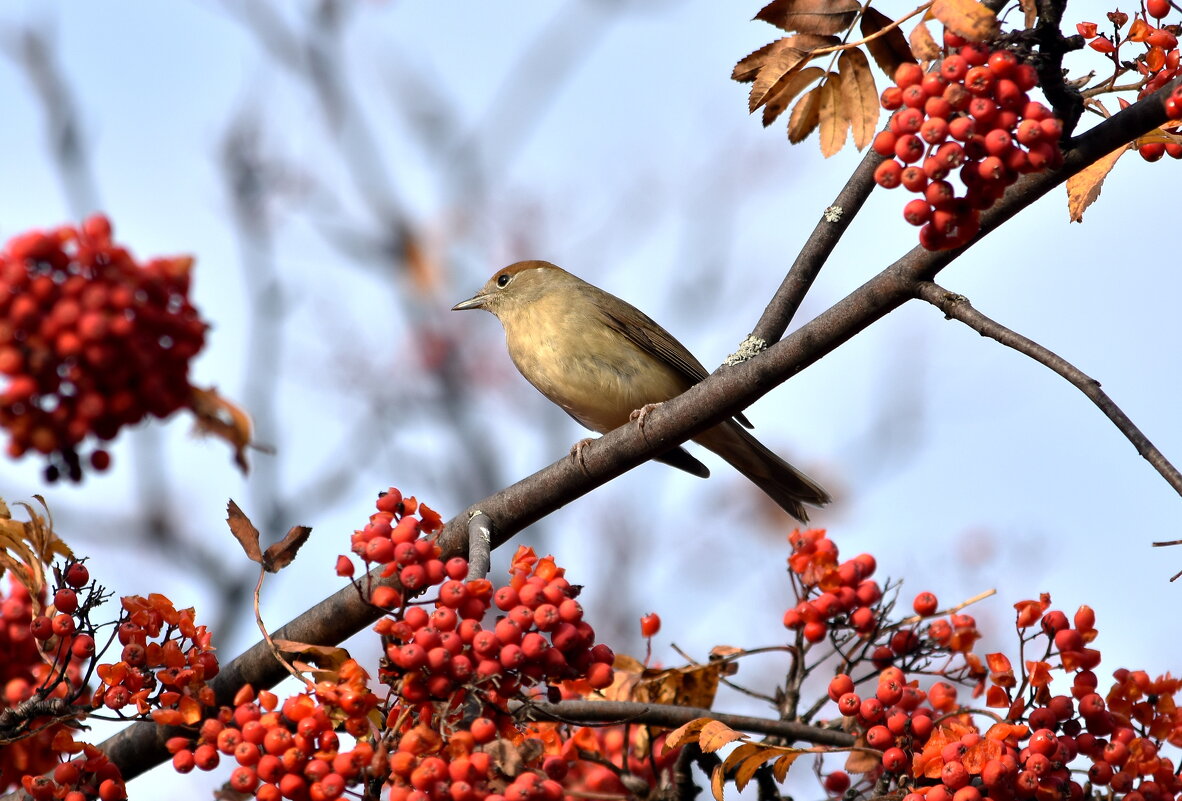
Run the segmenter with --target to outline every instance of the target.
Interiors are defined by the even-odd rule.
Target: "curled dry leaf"
[[[851,126],[855,147],[861,151],[872,141],[877,129],[877,125],[881,108],[879,102],[877,89],[867,56],[859,49],[854,48],[843,52],[838,61],[838,66],[841,77],[842,101]]]
[[[877,65],[889,76],[893,76],[898,66],[904,63],[915,63],[916,59],[911,51],[906,38],[898,27],[892,27],[884,33],[879,34],[894,23],[889,17],[873,8],[868,8],[862,17],[860,27],[863,37],[868,39],[866,46]]]
[[[33,599],[38,599],[45,582],[45,571],[56,556],[69,557],[73,553],[53,530],[52,517],[44,500],[40,495],[34,495],[45,511],[45,518],[37,513],[30,504],[21,502],[17,504],[27,512],[29,521],[14,520],[7,505],[0,501],[0,576],[10,570],[14,579],[24,585]]]
[[[804,140],[818,124],[821,93],[821,86],[809,90],[797,103],[790,115],[788,126],[788,138],[793,145]]]
[[[253,561],[263,564],[263,556],[260,544],[260,535],[249,519],[232,498],[227,505],[227,522],[232,534],[239,542],[247,556]]]
[[[763,108],[763,126],[767,128],[786,109],[794,98],[810,84],[826,73],[821,67],[812,66],[800,70],[793,73],[790,79],[767,100]]]
[[[614,662],[615,678],[613,685],[604,691],[603,696],[608,700],[656,703],[689,707],[709,708],[713,704],[721,675],[727,663],[715,662],[670,669],[653,669],[645,667],[634,659],[618,653]]]
[[[785,30],[817,34],[837,34],[846,30],[853,22],[861,5],[855,0],[774,0],[758,12],[755,18],[769,23]]]
[[[881,767],[881,757],[877,751],[870,749],[866,745],[863,735],[858,735],[855,744],[849,753],[843,768],[847,773],[858,774],[868,773]]]
[[[1000,28],[996,15],[993,11],[976,0],[934,0],[931,10],[932,15],[950,30],[968,40],[978,42],[990,40],[996,36]]]
[[[844,110],[841,76],[837,73],[829,72],[820,87],[819,118],[819,135],[822,154],[827,158],[841,150],[845,143],[849,127],[849,119]]]
[[[290,564],[313,530],[307,526],[298,525],[292,527],[282,540],[269,546],[263,554],[263,567],[270,572],[277,572]]]
[[[1116,162],[1129,148],[1125,145],[1103,157],[1067,180],[1066,184],[1068,197],[1069,220],[1075,222],[1082,222],[1082,214],[1100,195],[1104,179],[1114,166]]]
[[[942,56],[942,48],[935,40],[925,22],[920,21],[912,31],[909,38],[909,42],[913,55],[921,61],[935,60]]]
[[[197,433],[221,438],[234,448],[234,462],[243,473],[248,473],[249,467],[245,451],[251,443],[252,431],[252,423],[248,414],[242,409],[219,395],[214,388],[206,389],[192,387],[189,405],[195,417],[195,428]]]
[[[302,656],[309,662],[317,666],[321,672],[326,674],[325,678],[335,678],[341,666],[351,659],[348,651],[338,646],[325,646],[277,638],[272,640],[278,650],[284,653]]]
[[[674,730],[667,735],[664,747],[664,753],[694,740],[705,753],[713,753],[729,743],[744,738],[744,734],[735,730],[716,720],[704,717],[695,719]]]

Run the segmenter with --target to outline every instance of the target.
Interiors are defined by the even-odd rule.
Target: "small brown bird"
[[[452,310],[485,309],[498,317],[504,327],[509,354],[522,376],[582,425],[602,434],[624,425],[640,408],[676,397],[707,376],[707,370],[679,341],[637,308],[546,261],[522,261],[498,271],[475,296],[455,305]],[[751,427],[741,414],[700,434],[694,439],[735,467],[791,515],[803,522],[808,521],[803,502],[819,506],[831,501],[824,489],[765,447],[738,423]],[[710,474],[706,466],[680,447],[653,458],[704,478]]]

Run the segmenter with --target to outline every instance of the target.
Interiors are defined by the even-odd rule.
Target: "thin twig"
[[[924,616],[916,615],[905,618],[897,623],[898,626],[910,625],[930,618],[947,616],[957,612],[973,604],[997,594],[997,589],[988,589],[945,610],[937,611],[930,615]]]
[[[967,298],[949,291],[930,281],[917,283],[915,295],[940,309],[947,317],[964,323],[979,333],[1028,356],[1059,374],[1082,392],[1102,411],[1178,494],[1182,496],[1182,475],[1149,440],[1123,411],[1101,390],[1099,382],[1085,374],[1073,365],[1043,346],[989,318],[972,307]]]
[[[567,722],[615,724],[625,721],[673,728],[703,717],[716,720],[736,730],[779,736],[793,740],[843,748],[852,746],[856,738],[847,732],[803,724],[798,722],[716,712],[710,709],[662,704],[615,701],[579,701],[515,703],[510,703],[510,709],[523,719]]]

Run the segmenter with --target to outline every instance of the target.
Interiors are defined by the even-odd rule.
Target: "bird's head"
[[[568,281],[577,279],[555,265],[545,261],[532,260],[514,263],[496,272],[485,284],[476,295],[453,306],[451,310],[484,309],[498,316],[505,312],[536,301],[560,287]]]

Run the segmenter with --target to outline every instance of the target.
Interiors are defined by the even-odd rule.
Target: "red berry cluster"
[[[501,714],[505,701],[524,687],[581,678],[595,688],[608,686],[612,680],[612,649],[594,642],[594,629],[583,620],[582,606],[574,599],[580,589],[571,585],[551,558],[538,559],[530,549],[520,549],[512,561],[510,584],[495,589],[487,579],[467,580],[468,562],[459,556],[442,563],[438,544],[419,535],[436,531],[440,525],[438,515],[392,488],[380,498],[367,526],[353,535],[353,550],[370,562],[384,563],[381,576],[396,576],[406,593],[418,593],[434,585],[439,587],[433,610],[405,604],[407,598],[383,584],[370,591],[371,602],[384,608],[401,607],[374,627],[385,642],[386,661],[379,676],[398,690],[405,702],[413,704],[473,694],[483,700],[490,715]],[[487,629],[482,622],[492,605],[505,614]]]
[[[122,801],[128,797],[120,770],[104,752],[89,744],[80,744],[81,755],[69,761],[58,763],[53,769],[51,775],[29,774],[22,778],[22,787],[36,801],[48,801],[53,798],[62,801]]]
[[[851,628],[861,634],[873,633],[879,624],[880,615],[877,605],[884,595],[878,583],[870,578],[876,568],[876,561],[871,554],[862,554],[838,565],[838,548],[823,530],[793,531],[789,538],[794,553],[789,557],[789,566],[802,585],[801,599],[795,607],[786,611],[783,620],[785,627],[800,631],[806,641],[813,643],[823,640],[834,625]]]
[[[124,708],[131,707],[136,716],[151,712],[152,719],[160,725],[191,725],[201,719],[203,707],[214,706],[214,693],[207,684],[219,671],[219,664],[211,645],[211,636],[205,626],[196,626],[193,608],[177,610],[166,596],[154,594],[147,597],[127,596],[121,599],[124,613],[117,629],[117,638],[122,647],[119,662],[98,664],[97,673],[102,682],[92,695],[92,705],[122,714]]]
[[[23,583],[11,578],[7,595],[0,593],[0,687],[4,688],[0,711],[12,710],[37,698],[66,699],[82,687],[81,659],[71,657],[68,647],[64,652],[64,681],[58,680],[63,674],[61,667],[49,664],[39,652],[39,641],[33,632],[34,609],[43,606],[44,595],[35,600]],[[69,739],[69,729],[45,716],[37,716],[30,719],[27,728],[31,735],[0,747],[0,791],[5,791],[19,784],[25,775],[36,775],[51,769],[56,761],[58,737]]]
[[[225,756],[236,763],[227,786],[236,793],[251,794],[260,801],[280,801],[281,797],[295,801],[326,801],[340,797],[347,787],[368,778],[375,767],[375,749],[367,740],[359,739],[351,750],[341,750],[337,728],[357,738],[370,734],[371,726],[368,716],[378,706],[378,699],[367,687],[367,675],[354,660],[346,660],[332,678],[319,681],[312,692],[289,697],[280,705],[277,695],[268,691],[256,692],[248,686],[239,691],[232,707],[226,706],[200,724],[196,739],[180,736],[167,741],[174,769],[181,773],[214,770]]]
[[[883,780],[897,783],[905,801],[958,801],[1048,799],[1083,801],[1083,772],[1093,791],[1108,787],[1112,797],[1132,801],[1173,801],[1182,790],[1174,762],[1160,752],[1166,744],[1182,745],[1182,724],[1176,697],[1182,682],[1167,675],[1152,681],[1144,671],[1117,670],[1106,698],[1097,693],[1100,652],[1089,646],[1097,635],[1094,612],[1084,605],[1071,619],[1060,610],[1051,610],[1048,596],[1015,605],[1026,654],[1044,653],[1043,658],[1023,661],[1018,676],[1003,653],[988,654],[988,669],[979,675],[974,697],[987,689],[986,706],[1003,712],[987,730],[979,730],[959,700],[956,686],[939,680],[924,691],[898,667],[887,667],[877,675],[856,680],[847,672],[839,673],[829,683],[828,694],[846,720],[845,727],[858,733],[865,746],[881,751],[881,768],[862,777],[868,788]],[[826,776],[824,784],[832,793],[843,793],[850,787],[850,776],[839,770]],[[1052,695],[1053,674],[1060,669],[1070,675],[1070,694]],[[939,606],[929,593],[919,593],[914,606],[922,616]],[[1080,757],[1090,761],[1086,769],[1071,765]]]
[[[190,401],[189,362],[203,346],[206,327],[188,298],[192,258],[156,258],[141,264],[111,239],[111,224],[103,215],[89,217],[80,228],[64,226],[48,231],[34,231],[14,237],[0,254],[0,373],[8,379],[0,397],[0,424],[10,432],[8,454],[16,459],[32,449],[48,457],[46,476],[51,481],[63,475],[80,481],[83,467],[77,450],[89,436],[110,441],[123,426],[137,423],[149,415],[164,418]],[[90,467],[101,471],[109,465],[109,452],[100,448],[89,453]]]
[[[881,105],[894,112],[887,127],[874,138],[873,149],[887,159],[875,171],[875,181],[884,188],[903,187],[922,196],[906,204],[903,215],[908,222],[920,227],[920,244],[930,251],[960,247],[978,233],[980,212],[992,206],[1019,175],[1056,167],[1062,162],[1059,144],[1063,126],[1042,103],[1030,99],[1027,93],[1037,85],[1037,73],[1031,65],[1020,62],[1013,52],[968,42],[947,30],[944,35],[946,55],[931,72],[914,63],[900,64],[894,76],[895,84],[882,91]]]
[[[857,693],[853,679],[846,673],[837,674],[829,683],[828,693],[844,717],[851,718],[862,732],[866,745],[881,751],[883,768],[887,773],[900,773],[910,766],[910,754],[919,750],[931,735],[934,729],[933,719],[939,712],[936,706],[937,700],[943,702],[947,695],[945,691],[934,692],[931,707],[920,706],[930,696],[913,684],[908,684],[904,672],[896,667],[888,667],[878,675],[874,693]],[[833,780],[840,783],[840,777]]]

